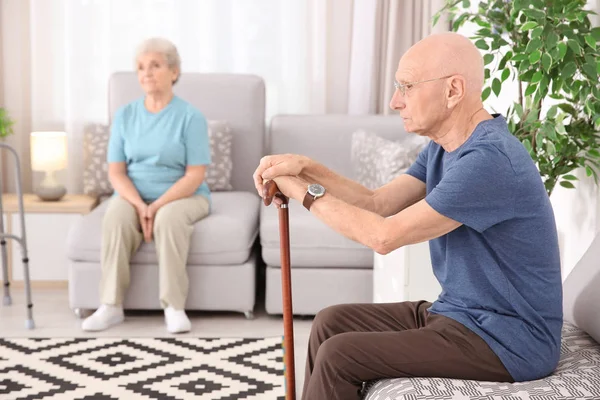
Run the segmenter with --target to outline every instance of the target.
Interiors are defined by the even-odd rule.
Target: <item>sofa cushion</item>
[[[357,268],[372,268],[374,256],[372,250],[339,234],[322,222],[300,204],[292,201],[289,206],[290,246],[291,267],[328,267]],[[279,220],[277,207],[273,205],[267,207],[261,204],[260,227],[260,233],[263,259],[267,265],[280,267]]]
[[[516,400],[547,399],[600,399],[600,345],[584,332],[573,325],[565,323],[563,330],[561,357],[557,368],[553,374],[543,379],[533,381],[512,383],[482,382],[477,381],[437,378],[407,378],[387,379],[367,383],[364,388],[364,400],[411,399],[434,400],[448,399],[481,400],[494,400],[507,399]]]
[[[352,135],[351,150],[351,158],[355,176],[357,181],[364,186],[372,190],[382,187],[407,170],[417,158],[418,154],[429,141],[428,139],[417,135],[402,136],[402,140],[388,140],[379,136],[375,133],[357,129]]]
[[[239,264],[245,262],[249,258],[252,246],[258,233],[258,215],[260,198],[254,193],[230,191],[212,193],[212,210],[210,215],[195,224],[188,259],[188,265],[200,265],[209,264],[214,265]],[[74,261],[100,262],[102,220],[108,204],[108,200],[101,204],[89,214],[81,217],[70,229],[67,244],[67,253],[69,258]],[[132,259],[132,263],[156,264],[157,260],[154,243],[143,243]]]

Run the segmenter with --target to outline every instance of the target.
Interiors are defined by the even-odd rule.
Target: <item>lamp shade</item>
[[[31,148],[31,166],[33,171],[55,171],[63,169],[67,167],[67,141],[65,132],[33,132],[31,135],[30,150]]]

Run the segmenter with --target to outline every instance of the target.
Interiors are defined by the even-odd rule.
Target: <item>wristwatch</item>
[[[314,201],[324,195],[326,190],[322,185],[318,184],[309,184],[308,188],[302,203],[305,208],[310,211],[310,208]]]

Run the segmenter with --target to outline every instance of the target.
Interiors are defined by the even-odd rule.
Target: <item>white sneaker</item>
[[[114,325],[121,324],[124,320],[124,313],[121,305],[118,306],[102,304],[93,314],[82,322],[82,329],[85,331],[102,331]]]
[[[168,307],[164,310],[166,326],[169,333],[176,333],[189,332],[191,329],[191,323],[186,314],[184,310],[176,310],[172,307]]]

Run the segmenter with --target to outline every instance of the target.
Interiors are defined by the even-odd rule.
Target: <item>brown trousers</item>
[[[432,303],[421,301],[384,304],[351,304],[328,307],[317,314],[312,325],[309,341],[305,380],[302,400],[346,400],[359,399],[363,382],[384,378],[413,377],[436,377],[503,382],[514,382],[500,360],[483,339],[461,324],[447,317],[427,312]]]

